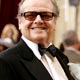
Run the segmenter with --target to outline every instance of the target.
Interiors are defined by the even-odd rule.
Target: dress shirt
[[[23,36],[22,37],[22,38],[25,42],[31,49],[36,57],[40,60],[45,67],[49,73],[53,80],[68,80],[66,75],[64,71],[61,66],[56,57],[54,57],[51,55],[49,54],[51,53],[47,53],[42,56],[41,56],[39,51],[38,50],[38,45],[35,43],[27,39]],[[51,45],[51,44],[50,43],[50,45]]]

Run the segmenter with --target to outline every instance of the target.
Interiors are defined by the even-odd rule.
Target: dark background
[[[19,0],[0,0],[0,35],[3,28],[7,23],[11,23],[15,25],[17,28],[18,30],[18,22],[16,18],[18,10],[18,3],[21,1]]]

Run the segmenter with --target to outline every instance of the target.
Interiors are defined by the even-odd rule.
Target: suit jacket
[[[68,57],[69,61],[69,62],[76,63],[80,63],[80,53],[75,50],[71,49],[66,49],[64,52],[64,54]]]
[[[25,43],[22,39],[21,39],[18,44],[15,45],[15,46],[4,51],[0,54],[0,80],[53,80],[46,69],[41,62],[41,61],[36,58],[32,51]],[[65,56],[60,52],[59,51],[56,47],[54,51],[53,51],[56,55],[56,56],[59,61],[65,72],[67,77],[68,77],[68,80],[74,80],[70,74],[67,64],[67,60]]]

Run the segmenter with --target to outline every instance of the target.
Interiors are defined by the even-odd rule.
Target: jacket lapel
[[[22,57],[21,62],[22,60],[22,62],[32,75],[38,80],[53,80],[48,72],[41,62],[41,61],[38,60],[34,55],[32,51],[25,43],[22,39],[21,39],[19,43],[20,45],[19,44],[21,51],[20,49],[21,53],[20,51],[21,54],[20,54]],[[67,61],[65,59],[66,57],[62,54],[64,53],[61,53],[56,47],[54,51],[53,49],[53,53],[55,53],[56,56],[61,65],[69,80],[74,80],[70,73],[70,72],[67,65]],[[55,54],[51,54],[53,55]]]
[[[52,80],[52,79],[47,71],[40,61],[35,57],[34,56],[32,61],[30,61],[22,60],[22,61],[31,74],[35,76],[37,80]]]
[[[20,60],[29,71],[37,80],[53,80],[48,72],[44,66],[41,62],[42,61],[38,60],[30,49],[24,42],[22,39],[20,42],[21,47],[19,48],[21,48],[23,53],[21,54],[22,58],[21,60],[20,58]]]
[[[61,65],[66,75],[69,80],[74,80],[71,74],[70,73],[68,65],[67,67],[68,59],[68,58],[55,47],[55,50],[53,52]]]

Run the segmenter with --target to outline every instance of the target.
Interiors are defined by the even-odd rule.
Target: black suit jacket
[[[46,69],[45,68],[41,62],[41,61],[36,58],[32,51],[25,43],[22,39],[21,39],[18,44],[17,44],[13,47],[6,50],[0,53],[0,80],[53,80]],[[61,53],[59,51],[56,47],[54,51],[53,51],[56,55],[56,56],[63,68],[69,80],[74,80],[70,74],[67,64],[66,57]]]

